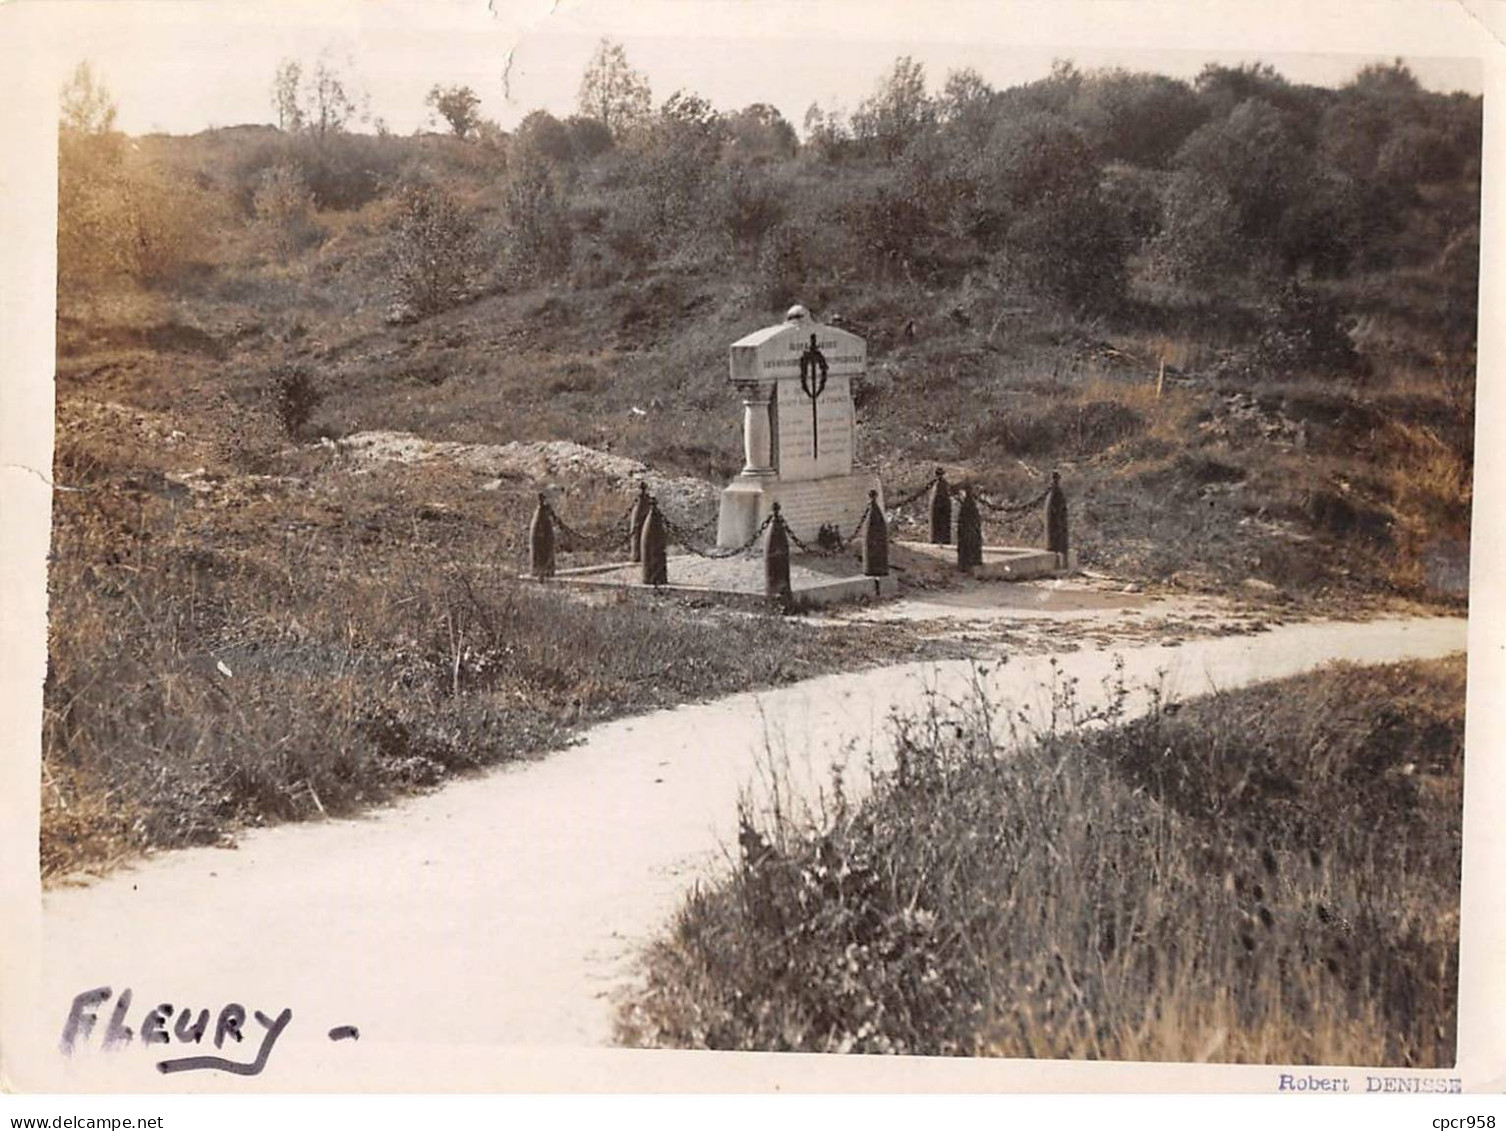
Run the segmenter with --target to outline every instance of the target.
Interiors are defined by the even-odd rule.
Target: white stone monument
[[[745,467],[721,495],[717,543],[724,548],[745,544],[777,503],[795,536],[813,546],[823,525],[834,526],[843,538],[851,535],[869,501],[869,490],[881,490],[877,475],[853,471],[855,425],[850,381],[866,371],[866,343],[861,337],[835,327],[818,324],[803,306],[794,306],[783,323],[754,332],[730,346],[730,379],[743,396]]]

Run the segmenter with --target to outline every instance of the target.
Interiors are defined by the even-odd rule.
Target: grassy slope
[[[955,292],[930,293],[909,284],[833,287],[821,311],[838,310],[870,339],[873,373],[860,395],[860,457],[880,468],[895,494],[919,483],[938,462],[1006,497],[1034,496],[1050,466],[1063,467],[1085,564],[1134,577],[1218,589],[1254,576],[1302,597],[1389,595],[1449,600],[1440,562],[1461,561],[1468,534],[1473,418],[1471,402],[1412,360],[1391,359],[1368,385],[1279,374],[1235,380],[1216,377],[1229,332],[1184,319],[1173,332],[1146,330],[1145,320],[1086,324],[966,282]],[[305,366],[324,398],[312,428],[337,435],[377,427],[454,440],[572,439],[716,481],[733,474],[740,462],[740,413],[723,375],[729,341],[777,317],[739,277],[747,265],[731,262],[676,264],[627,283],[496,292],[414,326],[387,326],[379,202],[358,213],[330,216],[328,242],[289,265],[265,258],[244,232],[226,237],[225,263],[180,297],[148,297],[90,310],[65,307],[61,320],[60,392],[165,411],[190,436],[217,431],[227,398],[251,415],[279,364]],[[991,531],[999,540],[1037,541],[1039,518],[1033,514]],[[1156,396],[1160,359],[1171,359],[1171,378]],[[275,435],[259,442],[264,457],[279,447]],[[913,318],[914,340],[899,332]]]
[[[583,278],[548,288],[490,285],[465,306],[410,326],[390,326],[383,232],[390,203],[381,198],[355,211],[319,214],[322,242],[283,259],[245,219],[223,212],[206,263],[174,289],[64,291],[58,313],[58,480],[91,490],[57,496],[45,765],[46,867],[59,870],[127,849],[216,838],[229,825],[338,808],[453,768],[555,743],[561,721],[639,702],[622,688],[646,672],[619,642],[649,627],[622,611],[593,615],[535,603],[504,581],[522,555],[532,485],[433,466],[353,474],[325,447],[292,448],[271,407],[275,373],[301,366],[322,398],[306,434],[392,428],[452,440],[571,439],[719,481],[739,466],[739,410],[724,375],[727,343],[772,319],[739,258],[671,257],[639,279]],[[899,494],[943,463],[1003,496],[1034,494],[1049,466],[1063,466],[1084,563],[1138,579],[1220,590],[1256,576],[1312,604],[1393,594],[1458,603],[1428,585],[1430,558],[1467,540],[1470,405],[1403,358],[1372,389],[1336,382],[1266,380],[1225,390],[1210,374],[1229,332],[1187,321],[1178,332],[1080,322],[967,281],[941,294],[904,281],[869,285],[829,280],[808,297],[820,313],[838,310],[869,339],[874,366],[860,397],[860,452]],[[657,657],[668,699],[789,676],[746,656],[747,633],[764,633],[805,666],[873,655],[872,641],[838,641],[772,626],[702,632],[706,614],[683,611],[667,618]],[[453,675],[459,636],[504,610],[561,629],[581,645],[561,676],[544,661],[509,659],[479,682]],[[243,142],[213,136],[151,141],[212,178]],[[622,502],[587,482],[572,485],[570,521],[588,527],[614,517]],[[451,179],[486,224],[498,211],[491,175],[454,167]],[[993,527],[999,540],[1038,541],[1037,514]],[[243,673],[247,654],[277,658],[261,683]],[[407,737],[395,745],[369,722],[396,714]],[[1162,397],[1151,384],[1160,357],[1176,367]],[[168,477],[201,468],[201,492]],[[237,672],[230,688],[215,683],[219,659]]]
[[[649,959],[648,983],[624,1016],[624,1036],[638,1044],[718,1048],[1447,1067],[1454,1059],[1461,833],[1464,663],[1461,659],[1375,668],[1342,668],[1207,699],[1102,732],[1068,729],[1019,750],[994,750],[976,713],[913,723],[902,763],[855,812],[841,807],[825,826],[744,827],[742,863],[729,879],[691,897]]]

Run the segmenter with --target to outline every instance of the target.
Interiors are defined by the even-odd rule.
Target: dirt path
[[[762,764],[766,736],[787,752],[796,782],[825,783],[832,758],[882,745],[887,714],[921,705],[929,689],[950,697],[966,687],[970,665],[952,661],[830,676],[771,692],[748,694],[600,726],[578,745],[536,763],[496,771],[358,819],[289,826],[247,834],[238,849],[173,852],[84,888],[63,888],[46,894],[39,1011],[61,1029],[74,995],[93,986],[133,987],[132,1027],[158,1002],[212,1009],[232,999],[273,1016],[287,1005],[296,1013],[259,1085],[286,1087],[292,1071],[331,1064],[342,1085],[411,1088],[416,1081],[393,1078],[404,1042],[423,1042],[431,1061],[448,1047],[569,1045],[609,1042],[615,993],[631,981],[636,949],[667,922],[692,880],[718,865],[722,845],[735,845],[735,801]],[[1079,680],[1082,700],[1099,700],[1117,652],[1131,681],[1157,680],[1178,696],[1293,674],[1335,659],[1375,662],[1449,654],[1465,648],[1465,622],[1454,618],[1285,626],[1262,634],[1060,655],[1061,672]],[[161,1078],[150,1065],[182,1046],[129,1047],[110,1056],[96,1051],[108,1019],[107,1005],[87,1051],[67,1064],[53,1054],[34,1064],[30,1086],[143,1088],[224,1087],[242,1080],[211,1072]],[[986,677],[993,697],[1038,712],[1049,670],[1045,656],[1012,660]],[[345,1023],[360,1027],[361,1042],[332,1043],[326,1031]],[[252,1020],[240,1057],[251,1060],[264,1029]]]

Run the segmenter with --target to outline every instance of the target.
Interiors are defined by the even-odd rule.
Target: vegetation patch
[[[57,501],[43,741],[42,868],[48,877],[152,849],[225,842],[244,826],[341,813],[475,769],[556,749],[584,727],[611,717],[786,681],[903,652],[899,635],[887,629],[817,629],[777,617],[746,617],[662,602],[586,601],[517,583],[530,493],[513,483],[482,493],[451,469],[401,466],[353,477],[298,455],[300,475],[174,479],[142,473],[128,491],[107,476]],[[593,530],[619,516],[621,499],[576,493],[574,509]]]
[[[1179,705],[1155,699],[1147,716],[1126,719],[1122,685],[1101,712],[1079,713],[1071,684],[1055,685],[1050,732],[1025,738],[982,697],[896,722],[897,758],[861,804],[849,804],[837,779],[825,815],[744,810],[740,849],[731,875],[689,897],[665,937],[650,949],[642,991],[622,1012],[621,1035],[639,1046],[1137,1060],[1450,1066],[1454,1058],[1462,804],[1464,659],[1377,667],[1345,667]]]

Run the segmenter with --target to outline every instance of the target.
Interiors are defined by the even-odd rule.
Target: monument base
[[[860,473],[810,480],[785,481],[775,476],[739,476],[721,494],[717,541],[719,547],[729,548],[743,545],[754,535],[777,501],[787,525],[797,538],[814,546],[822,526],[833,524],[844,538],[852,534],[868,503],[870,490],[878,490],[880,506],[884,503],[881,485],[876,475]]]

